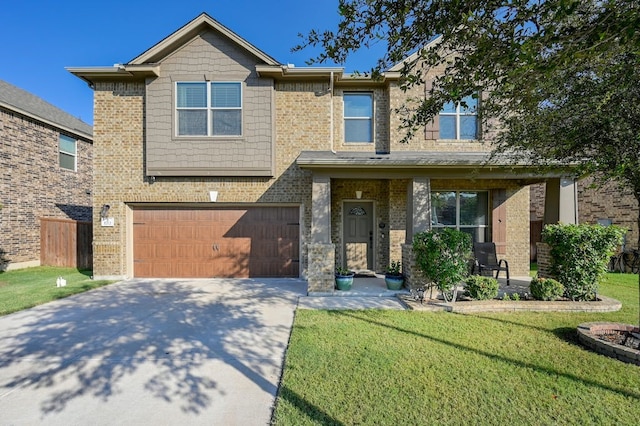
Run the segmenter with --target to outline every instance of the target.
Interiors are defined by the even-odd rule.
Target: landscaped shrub
[[[497,280],[495,278],[491,277],[476,275],[471,275],[465,279],[465,294],[474,299],[479,300],[488,300],[497,297],[499,285]]]
[[[530,290],[533,297],[538,300],[552,301],[561,297],[565,290],[564,286],[561,283],[554,279],[548,278],[540,278],[537,276],[532,279],[530,286]]]
[[[550,267],[552,275],[565,286],[565,295],[572,300],[594,300],[596,296],[599,282],[606,272],[609,260],[620,243],[624,232],[621,228],[614,226],[560,224],[545,226],[542,233],[542,240],[550,246],[551,263]]]
[[[469,263],[472,256],[472,244],[470,235],[451,228],[445,228],[441,230],[433,230],[415,234],[413,240],[413,248],[417,267],[421,270],[427,279],[434,283],[441,292],[446,301],[455,300],[457,292],[457,285],[462,282],[469,272]]]

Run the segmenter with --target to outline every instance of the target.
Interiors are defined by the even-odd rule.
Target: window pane
[[[178,135],[194,135],[207,136],[207,114],[206,110],[178,110]]]
[[[177,83],[177,107],[189,107],[193,108],[200,107],[207,107],[206,83]]]
[[[456,139],[456,121],[455,116],[446,116],[440,115],[439,119],[439,123],[440,139]]]
[[[460,116],[460,139],[468,140],[477,138],[477,116]]]
[[[212,107],[217,108],[237,108],[241,107],[241,87],[240,83],[211,83],[212,101]]]
[[[472,96],[468,96],[464,98],[463,97],[462,103],[466,104],[466,107],[461,104],[460,107],[460,112],[463,113],[469,113],[473,114],[477,113],[477,109],[478,101],[476,97],[475,100]]]
[[[441,112],[446,113],[456,113],[456,104],[453,102],[448,102],[444,104]]]
[[[372,131],[371,120],[359,119],[345,119],[345,142],[372,142]]]
[[[76,153],[76,140],[69,137],[61,134],[59,137],[59,151],[75,155]]]
[[[488,199],[488,192],[460,192],[460,225],[487,225]]]
[[[437,226],[456,225],[456,192],[432,192],[431,199],[432,225]]]
[[[472,242],[485,242],[490,241],[488,238],[488,228],[482,227],[467,227],[465,228],[460,228],[460,231],[470,234],[472,237]]]
[[[212,117],[213,135],[224,135],[241,136],[241,110],[212,110]]]
[[[59,156],[60,167],[71,170],[75,170],[75,156],[69,155],[61,152],[60,151]]]
[[[344,108],[345,106],[344,115],[346,117],[365,117],[369,118],[373,116],[373,103],[371,94],[366,93],[362,94],[344,94]]]

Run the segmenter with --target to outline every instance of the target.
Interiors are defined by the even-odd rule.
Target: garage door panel
[[[273,207],[219,208],[208,209],[134,209],[134,275],[138,277],[260,277],[299,276],[299,209],[295,207]]]

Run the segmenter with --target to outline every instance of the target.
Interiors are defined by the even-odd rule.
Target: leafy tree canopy
[[[435,67],[443,70],[428,87],[427,96],[412,107],[404,123],[408,142],[417,128],[431,120],[447,101],[460,101],[465,97],[483,95],[479,109],[484,134],[491,134],[495,152],[509,152],[525,156],[540,165],[561,162],[578,164],[578,172],[591,173],[603,180],[614,179],[631,190],[640,204],[640,30],[640,0],[339,0],[340,21],[336,30],[310,31],[296,49],[319,45],[323,52],[310,63],[332,62],[343,63],[352,52],[376,43],[386,43],[386,52],[368,72],[375,78],[395,64],[402,63],[401,84],[404,89],[424,84],[425,71]]]

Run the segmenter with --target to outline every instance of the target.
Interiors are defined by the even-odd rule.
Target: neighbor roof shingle
[[[92,139],[92,126],[51,104],[41,98],[8,83],[0,79],[0,106],[17,112],[56,126],[62,129],[76,133],[89,139]]]

